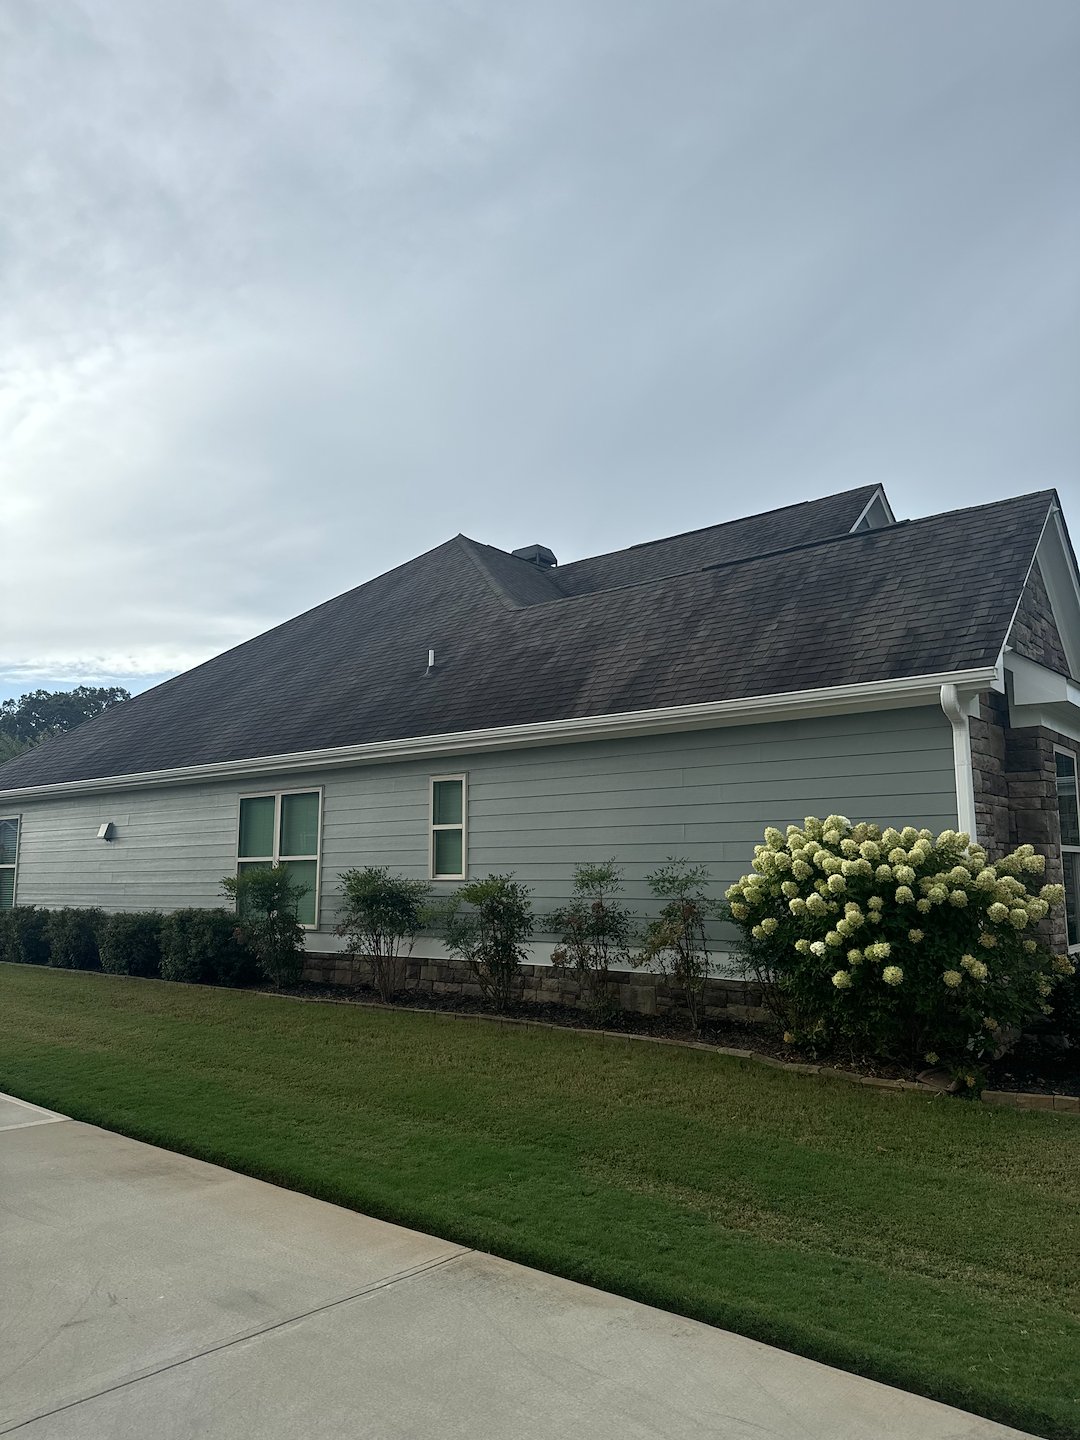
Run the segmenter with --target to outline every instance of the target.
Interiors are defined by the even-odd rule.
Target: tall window
[[[237,872],[282,864],[286,866],[294,883],[303,889],[297,912],[300,924],[313,929],[317,924],[318,912],[319,845],[321,822],[321,791],[281,792],[240,798]]]
[[[1077,765],[1075,755],[1059,750],[1055,752],[1057,800],[1060,821],[1061,845],[1066,901],[1066,924],[1069,949],[1080,947],[1080,811],[1078,803]]]
[[[430,873],[432,879],[465,879],[467,874],[467,781],[464,775],[431,777],[431,794]]]
[[[12,909],[14,905],[17,857],[19,833],[19,819],[13,818],[0,818],[0,910]]]

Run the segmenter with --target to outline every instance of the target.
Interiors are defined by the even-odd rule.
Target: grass
[[[912,1093],[878,1092],[826,1077],[799,1076],[704,1052],[347,1006],[303,1005],[260,995],[4,965],[0,967],[0,1089],[74,1116],[375,1215],[661,1306],[1051,1437],[1080,1437],[1080,1124],[1067,1116],[1016,1112]]]

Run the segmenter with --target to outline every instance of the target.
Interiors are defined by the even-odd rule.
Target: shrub
[[[534,921],[529,887],[513,880],[512,876],[492,874],[485,878],[462,886],[445,907],[443,920],[445,941],[448,950],[468,963],[479,984],[484,997],[499,1010],[505,1010],[514,999],[521,962],[529,954],[524,943],[532,932]]]
[[[395,875],[385,866],[348,870],[341,875],[343,903],[342,917],[334,932],[345,939],[348,953],[367,962],[380,997],[386,1002],[404,987],[406,960],[413,948],[417,934],[425,924],[430,887],[424,882]]]
[[[165,980],[232,986],[249,984],[259,977],[258,963],[249,949],[240,942],[236,914],[222,908],[209,909],[185,908],[165,915],[161,929],[161,975]]]
[[[48,963],[49,947],[45,931],[49,912],[32,906],[18,906],[0,913],[0,959],[15,963],[44,965]]]
[[[304,957],[304,933],[297,917],[297,906],[305,891],[293,882],[286,865],[244,870],[237,875],[224,876],[221,883],[224,892],[236,901],[238,917],[237,931],[240,939],[254,954],[264,975],[277,987],[295,985],[301,979]]]
[[[100,935],[100,967],[109,973],[156,978],[160,973],[160,936],[163,916],[157,911],[115,913],[108,916]]]
[[[649,966],[663,973],[679,992],[695,1031],[699,1030],[703,1016],[706,983],[712,971],[712,960],[707,947],[707,923],[723,913],[720,903],[708,896],[705,890],[709,877],[707,867],[691,865],[687,860],[670,858],[666,864],[646,877],[653,895],[665,902],[656,918],[647,924],[641,948],[633,963],[638,967]]]
[[[561,972],[575,973],[588,1007],[601,1016],[613,1009],[610,991],[610,971],[612,967],[627,967],[630,963],[630,946],[634,937],[634,922],[630,910],[613,898],[622,888],[622,873],[615,860],[598,864],[577,866],[574,873],[574,897],[570,903],[552,914],[549,923],[560,938],[551,955],[552,965]]]
[[[59,968],[94,970],[100,969],[99,937],[104,927],[106,916],[104,911],[95,907],[82,908],[68,907],[50,911],[45,927],[45,934],[49,948],[49,965]]]
[[[844,1040],[854,1051],[900,1060],[913,1067],[943,1064],[974,1088],[980,1061],[1001,1051],[1004,1036],[1045,1012],[1056,980],[1074,969],[1065,957],[1053,957],[1035,931],[1052,907],[1063,903],[1062,886],[1033,888],[1046,863],[1029,844],[991,864],[985,851],[958,832],[886,828],[832,816],[788,828],[786,836],[771,827],[755,850],[753,872],[727,891],[732,917],[742,931],[749,970],[762,982],[767,1003],[795,1038],[828,1045]]]

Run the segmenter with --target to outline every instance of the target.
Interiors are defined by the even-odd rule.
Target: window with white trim
[[[289,871],[291,878],[303,890],[296,916],[305,928],[316,928],[318,920],[319,865],[322,791],[277,792],[240,797],[236,872],[284,864]]]
[[[1066,903],[1066,925],[1069,950],[1080,949],[1080,805],[1078,801],[1077,762],[1074,754],[1055,749],[1057,803],[1060,822],[1061,849]]]
[[[466,878],[468,866],[467,839],[467,776],[461,775],[431,777],[430,804],[430,878],[440,880]]]
[[[6,910],[14,907],[19,834],[19,817],[0,817],[0,910]]]

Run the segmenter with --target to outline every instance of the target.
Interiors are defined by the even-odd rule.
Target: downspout
[[[941,707],[952,728],[954,764],[959,830],[968,833],[973,844],[977,842],[976,816],[968,713],[954,684],[946,683],[940,688],[940,701]]]

